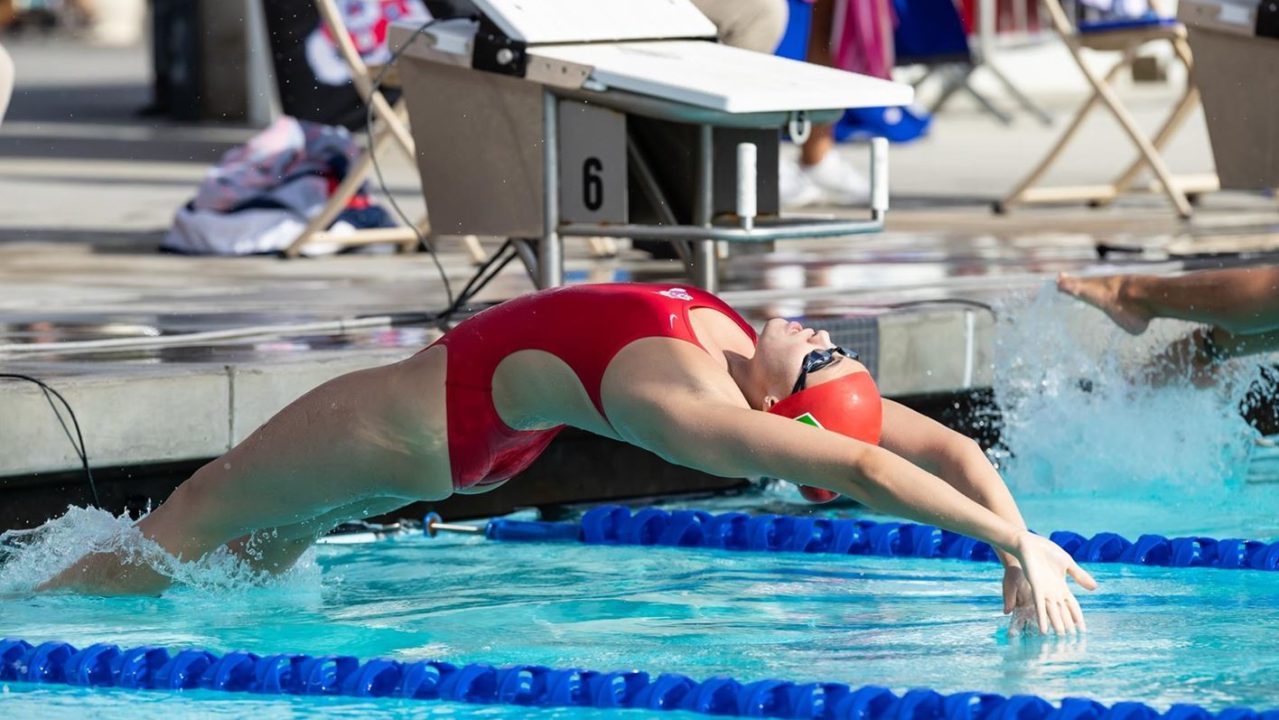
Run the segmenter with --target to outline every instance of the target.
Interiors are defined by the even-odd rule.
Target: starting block
[[[717,44],[715,27],[687,0],[474,0],[478,16],[441,21],[425,29],[405,22],[390,27],[390,46],[402,50],[398,70],[411,120],[424,192],[437,233],[512,237],[538,288],[563,284],[563,237],[572,236],[671,241],[687,265],[694,283],[713,292],[718,284],[716,242],[745,243],[861,234],[881,231],[888,205],[886,141],[871,144],[871,203],[866,219],[780,217],[777,184],[780,130],[802,140],[813,123],[835,122],[847,108],[906,105],[914,98],[909,86]]]

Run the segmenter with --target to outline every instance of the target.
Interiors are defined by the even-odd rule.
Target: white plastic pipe
[[[757,146],[752,143],[739,143],[737,147],[737,176],[736,213],[740,219],[741,225],[746,230],[752,229],[757,212]]]
[[[871,143],[871,209],[876,215],[881,216],[888,210],[889,200],[888,153],[888,141],[884,138],[872,138]]]

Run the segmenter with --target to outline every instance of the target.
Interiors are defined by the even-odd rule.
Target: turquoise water
[[[23,593],[85,539],[108,537],[120,524],[99,514],[79,513],[48,533],[41,553],[24,553],[0,567],[0,636],[140,645],[359,656],[680,672],[696,677],[725,674],[744,680],[772,677],[958,691],[967,690],[1143,701],[1160,708],[1187,701],[1218,710],[1231,705],[1279,708],[1279,572],[1091,566],[1102,588],[1081,598],[1091,631],[1081,638],[1008,638],[1000,610],[998,566],[956,561],[734,553],[645,548],[496,544],[477,539],[401,537],[373,544],[319,546],[293,574],[260,586],[218,560],[183,571],[184,584],[160,598],[109,599]],[[1255,476],[1256,436],[1234,410],[1252,369],[1243,366],[1217,388],[1204,390],[1177,383],[1157,391],[1130,379],[1150,349],[1179,330],[1171,325],[1137,341],[1113,333],[1091,313],[1043,292],[1006,311],[1001,321],[995,393],[1005,411],[1007,450],[996,455],[1033,528],[1075,530],[1279,538],[1279,486]],[[169,718],[186,716],[363,717],[391,711],[410,717],[598,717],[603,713],[387,701],[123,692],[14,684],[0,688],[0,716]],[[799,512],[793,490],[766,489],[750,495],[689,503],[693,507]],[[1085,391],[1079,377],[1099,381]]]
[[[702,677],[718,674],[885,685],[898,689],[928,685],[944,692],[970,690],[1144,701],[1160,707],[1191,701],[1218,709],[1237,704],[1265,707],[1278,705],[1279,656],[1272,630],[1279,622],[1279,573],[1094,566],[1103,590],[1082,600],[1091,631],[1079,639],[1007,638],[1000,612],[998,567],[953,561],[754,554],[648,548],[522,545],[478,540],[404,538],[365,545],[321,546],[303,570],[270,586],[213,591],[180,588],[157,600],[41,596],[0,601],[0,635],[133,645],[201,646],[220,651],[338,653],[406,659],[439,658],[456,662],[525,663],[610,669],[633,667]],[[356,715],[377,708],[412,706],[392,701],[261,699],[208,693],[189,697],[12,685],[0,695],[0,714],[15,717],[83,712],[86,697],[97,710],[145,718],[222,708],[233,714],[264,716]],[[448,712],[469,716],[524,716],[528,710],[453,706]]]

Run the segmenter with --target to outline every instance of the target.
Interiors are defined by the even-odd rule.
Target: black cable
[[[0,378],[9,378],[27,381],[35,384],[41,388],[55,415],[72,445],[73,449],[80,460],[93,498],[93,505],[98,508],[102,507],[100,499],[87,457],[87,451],[78,421],[74,412],[67,400],[56,390],[37,378],[21,374],[11,373],[0,373]],[[61,412],[53,401],[53,397],[57,398],[66,409],[70,416],[75,433],[75,439],[71,435],[71,429],[67,427]]]
[[[389,190],[374,150],[372,129],[373,113],[372,98],[377,95],[386,73],[416,39],[429,28],[442,20],[459,18],[453,17],[436,17],[427,21],[417,28],[401,46],[395,50],[374,79],[370,99],[366,104],[366,122],[365,131],[368,150],[381,189],[400,219],[414,231],[420,242],[429,252],[443,283],[448,300],[446,308],[437,314],[419,314],[397,317],[393,324],[401,325],[424,323],[442,324],[459,311],[472,298],[486,286],[517,254],[511,240],[507,240],[498,251],[480,266],[460,293],[454,297],[451,285],[433,246],[422,234],[416,225],[409,220]],[[503,253],[510,251],[503,259]]]
[[[506,240],[498,251],[483,263],[450,307],[440,314],[439,320],[445,320],[460,309],[471,299],[476,295],[510,263],[518,255],[512,240]]]
[[[460,310],[509,264],[518,255],[511,240],[507,240],[478,270],[452,304],[434,317],[434,322],[443,329],[448,320]]]
[[[448,307],[453,308],[455,301],[449,280],[432,243],[428,242],[416,224],[410,221],[389,190],[378,161],[373,139],[372,127],[374,112],[372,99],[377,96],[386,74],[418,37],[428,29],[444,18],[431,18],[416,29],[403,45],[394,51],[389,59],[382,67],[374,79],[369,97],[366,103],[366,123],[365,130],[367,147],[381,190],[401,220],[412,229],[422,245],[426,247],[437,269],[445,289],[448,300]]]

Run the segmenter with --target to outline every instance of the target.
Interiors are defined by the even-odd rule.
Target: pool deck
[[[0,137],[0,345],[163,335],[429,311],[445,306],[445,294],[429,255],[368,254],[290,261],[267,258],[195,258],[154,252],[175,208],[188,199],[209,161],[252,134],[245,128],[177,126],[134,119],[130,109],[146,103],[145,64],[135,51],[87,49],[91,77],[79,77],[65,67],[68,49],[58,43],[9,45],[19,68],[19,85]],[[892,150],[892,204],[886,233],[849,239],[784,243],[772,254],[736,256],[725,263],[724,297],[755,323],[775,315],[806,316],[819,326],[841,317],[832,334],[866,351],[885,395],[918,397],[988,388],[994,351],[991,313],[965,302],[989,303],[1012,291],[1034,289],[1061,271],[1092,272],[1118,267],[1151,272],[1272,260],[1279,247],[1279,204],[1264,196],[1237,192],[1206,196],[1194,221],[1179,222],[1158,195],[1125,199],[1110,208],[1021,209],[1007,216],[992,216],[988,204],[1014,183],[1057,134],[1078,97],[1064,91],[1044,99],[1060,121],[1050,129],[1022,116],[1010,130],[961,104],[937,118],[931,138]],[[76,411],[94,467],[131,467],[217,457],[297,395],[337,374],[405,358],[431,339],[433,330],[407,326],[355,330],[321,329],[130,352],[22,353],[0,349],[0,369],[42,378],[63,393]],[[0,491],[65,477],[80,464],[41,392],[28,382],[0,381]],[[566,268],[572,282],[630,279],[681,284],[680,265],[624,247],[615,258],[591,259],[582,243],[569,241]],[[1097,181],[1096,165],[1127,150],[1117,128],[1101,122],[1085,131],[1091,147],[1062,165],[1061,181]],[[1168,155],[1178,170],[1193,172],[1212,168],[1201,118],[1194,118]],[[392,191],[412,215],[421,208],[413,170],[391,157],[387,168]],[[533,289],[522,269],[513,263],[477,300],[501,300]],[[1129,88],[1139,120],[1152,124],[1173,88]],[[475,270],[456,244],[444,242],[438,257],[456,290]],[[864,153],[858,148],[842,148],[857,163]]]

